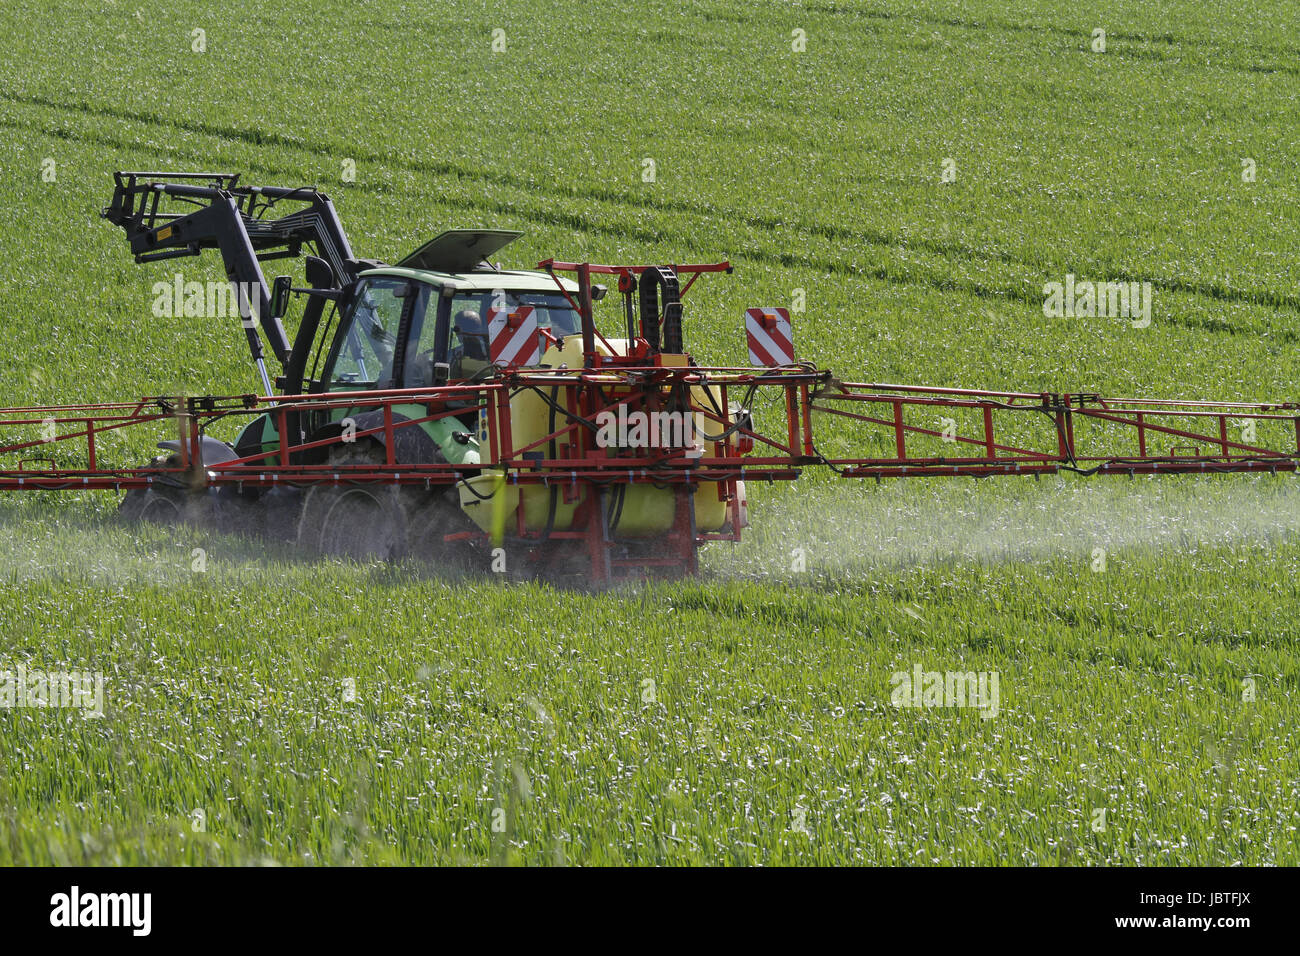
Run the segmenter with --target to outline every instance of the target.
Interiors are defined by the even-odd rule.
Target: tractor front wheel
[[[131,523],[146,522],[163,525],[181,524],[185,517],[189,495],[184,488],[156,482],[152,487],[132,489],[124,497],[117,508],[119,517]],[[150,467],[173,468],[178,466],[178,459],[174,456],[167,458],[157,458],[150,462]]]

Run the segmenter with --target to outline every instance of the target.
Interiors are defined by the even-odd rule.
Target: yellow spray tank
[[[583,483],[576,490],[532,484],[501,483],[501,470],[492,470],[489,430],[492,407],[481,410],[478,436],[485,470],[482,474],[457,483],[461,507],[480,529],[498,539],[502,512],[505,535],[516,534],[518,527],[517,511],[522,499],[524,531],[540,532],[546,529],[549,517],[552,531],[567,531],[573,527],[574,515],[592,491]],[[665,533],[672,527],[676,512],[674,489],[647,483],[618,485],[610,493],[624,496],[618,506],[611,508],[611,533],[624,538],[650,537]],[[551,422],[551,407],[542,395],[531,389],[518,389],[510,398],[512,444],[521,449],[564,427],[565,421]],[[719,531],[727,521],[728,503],[720,497],[722,485],[705,480],[694,487],[695,525],[698,532]],[[544,368],[583,368],[582,336],[573,334],[546,351],[539,365]],[[712,392],[712,405],[705,393],[705,385],[691,388],[691,407],[721,407],[721,390],[715,386],[706,387]],[[708,421],[701,411],[692,415],[695,436],[721,431],[722,425]],[[703,442],[705,456],[721,455],[718,443]],[[627,341],[617,338],[609,341],[616,353],[623,354]],[[685,357],[664,355],[665,365],[678,358],[685,365]],[[602,355],[612,354],[600,341],[596,347]],[[544,445],[538,447],[550,458],[552,452]],[[618,453],[618,448],[609,448],[611,456]],[[554,498],[554,517],[550,516]]]

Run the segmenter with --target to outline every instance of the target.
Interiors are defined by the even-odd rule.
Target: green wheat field
[[[289,548],[190,528],[124,527],[111,493],[0,493],[0,668],[102,672],[103,717],[74,709],[0,708],[0,864],[804,864],[1259,865],[1300,863],[1300,584],[1300,478],[1270,477],[848,481],[809,470],[796,486],[752,488],[749,539],[705,548],[699,579],[579,593],[491,577],[449,582],[427,566],[308,559]],[[1300,393],[1300,25],[1291,2],[900,2],[880,0],[603,3],[309,3],[7,0],[0,42],[0,377],[7,406],[257,389],[237,321],[153,317],[151,285],[174,275],[222,279],[217,257],[135,266],[120,231],[99,218],[117,169],[239,171],[247,183],[321,186],[336,203],[357,254],[392,261],[445,228],[486,225],[527,231],[501,258],[524,268],[546,257],[600,262],[733,261],[735,276],[702,278],[686,299],[686,345],[703,364],[744,364],[743,309],[807,298],[795,321],[797,352],[849,380],[1174,398],[1296,401]],[[1043,315],[1043,284],[1067,276],[1153,283],[1152,324]],[[999,712],[893,706],[891,673],[924,670],[998,673]],[[142,434],[131,465],[153,452]]]

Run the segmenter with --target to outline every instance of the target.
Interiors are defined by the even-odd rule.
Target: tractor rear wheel
[[[339,485],[314,485],[306,492],[299,520],[297,538],[299,547],[310,552],[359,560],[398,560],[406,553],[406,510],[399,485],[349,482],[341,477]],[[370,441],[336,450],[330,455],[329,464],[342,466],[383,463],[383,449]]]
[[[465,533],[468,538],[476,530],[458,504],[453,491],[379,483],[346,483],[340,474],[340,485],[315,485],[306,492],[298,524],[297,545],[306,552],[364,560],[399,560],[410,555],[456,577],[475,573],[484,565],[481,555],[469,540],[444,541],[446,534]],[[329,458],[331,465],[381,465],[385,457],[383,447],[371,441],[337,449]]]
[[[375,559],[397,560],[405,553],[405,536],[398,509],[393,506],[391,489],[358,486],[311,490],[299,526],[299,543],[323,554],[363,560]]]

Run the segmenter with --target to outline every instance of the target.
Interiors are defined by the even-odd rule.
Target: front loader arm
[[[300,256],[304,246],[311,246],[331,268],[334,289],[343,287],[363,266],[355,260],[343,227],[329,198],[312,187],[238,187],[238,174],[118,172],[112,204],[102,211],[102,216],[125,230],[137,263],[200,254],[203,249],[216,248],[222,256],[228,279],[250,294],[240,296],[240,309],[250,350],[269,392],[262,342],[256,328],[259,323],[274,355],[284,368],[289,366],[292,350],[280,319],[273,314],[270,289],[260,264],[262,260]],[[268,215],[283,200],[299,205],[295,211],[276,219]]]

